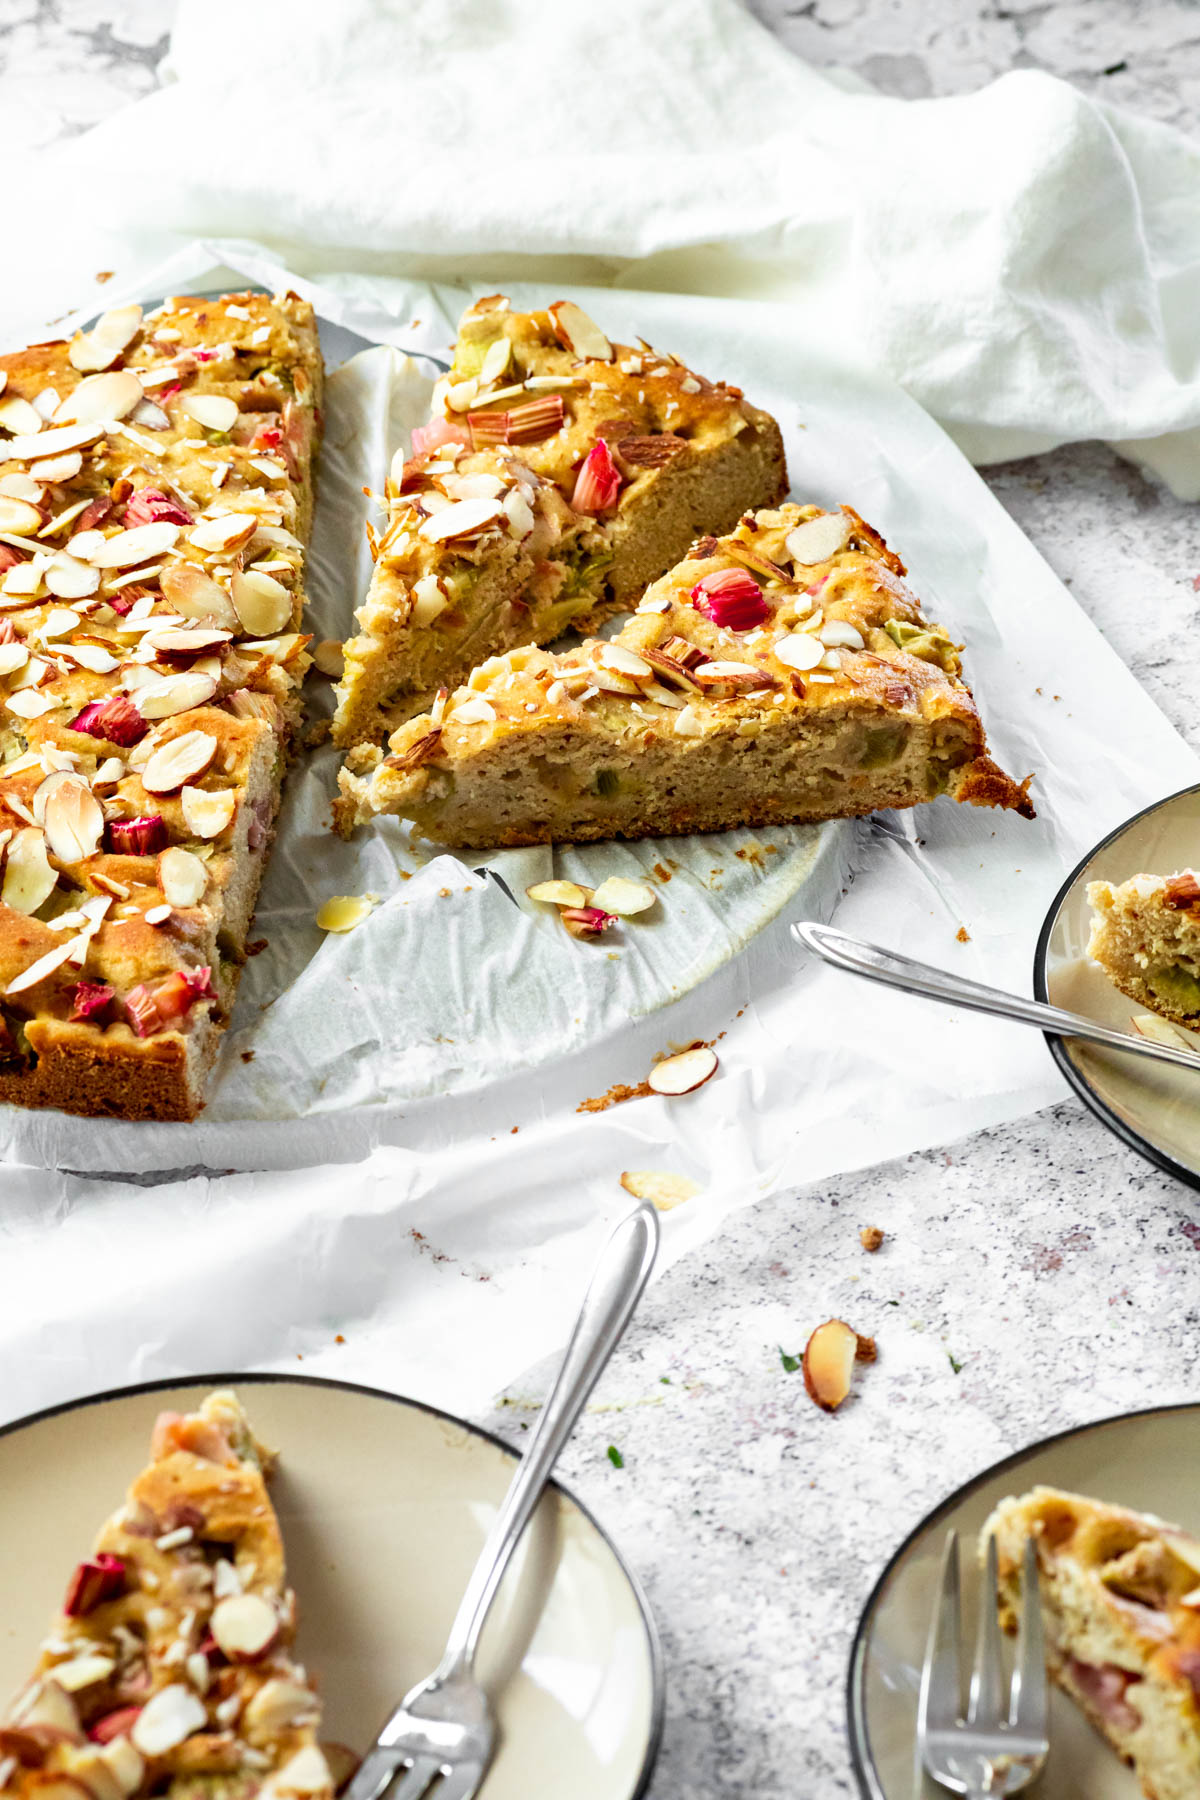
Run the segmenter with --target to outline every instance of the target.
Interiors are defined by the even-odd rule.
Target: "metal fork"
[[[482,1629],[509,1560],[535,1510],[555,1464],[595,1384],[620,1339],[651,1273],[658,1245],[659,1231],[655,1209],[643,1202],[617,1225],[600,1253],[557,1379],[487,1538],[453,1623],[444,1655],[435,1672],[411,1689],[388,1719],[346,1791],[345,1800],[378,1800],[398,1776],[391,1800],[420,1800],[436,1785],[436,1800],[472,1800],[485,1776],[495,1748],[496,1726],[491,1702],[474,1675],[474,1661]]]
[[[950,1530],[944,1552],[939,1597],[934,1611],[922,1674],[916,1739],[923,1768],[941,1785],[972,1800],[1016,1794],[1026,1788],[1042,1770],[1049,1752],[1047,1683],[1036,1552],[1032,1538],[1026,1541],[1023,1567],[1021,1617],[1011,1692],[1006,1692],[996,1599],[997,1558],[995,1537],[989,1538],[967,1712],[963,1719],[959,1554],[957,1533]]]

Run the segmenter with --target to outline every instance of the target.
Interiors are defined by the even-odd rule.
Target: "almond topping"
[[[52,422],[54,426],[97,425],[121,420],[139,404],[143,397],[143,390],[138,376],[129,369],[88,376],[75,387],[56,408]],[[49,454],[51,432],[43,433],[35,454]]]
[[[161,575],[160,584],[164,597],[177,612],[190,619],[214,619],[221,628],[231,631],[239,630],[240,621],[226,590],[199,566],[188,561],[168,566]]]
[[[454,502],[427,518],[419,528],[418,534],[429,542],[442,542],[478,533],[506,516],[502,505],[494,499],[479,498]]]
[[[192,907],[200,901],[207,887],[208,875],[205,863],[193,853],[177,846],[171,846],[159,854],[158,861],[158,878],[163,894],[173,907]]]
[[[785,546],[794,563],[801,566],[809,566],[828,561],[843,549],[851,534],[851,520],[841,511],[819,515],[803,522],[786,535]]]
[[[90,332],[80,334],[72,342],[68,351],[68,359],[73,367],[81,371],[105,370],[123,353],[139,330],[142,318],[141,305],[132,304],[108,310],[98,319]]]
[[[45,954],[7,985],[5,995],[12,995],[25,991],[34,986],[54,972],[73,957],[78,947],[78,939],[72,938]]]
[[[606,878],[592,895],[591,904],[620,917],[630,917],[645,911],[654,906],[657,897],[655,891],[646,883],[618,876]]]
[[[179,526],[162,520],[119,531],[93,544],[89,542],[83,550],[79,548],[84,535],[80,534],[72,541],[73,551],[95,567],[125,569],[146,562],[172,548],[179,535]]]
[[[267,1652],[278,1637],[280,1622],[274,1610],[265,1599],[255,1594],[243,1593],[220,1600],[214,1608],[210,1623],[212,1633],[221,1651],[232,1661],[253,1661]]]
[[[205,840],[217,837],[227,828],[236,811],[236,795],[233,789],[211,791],[192,786],[183,786],[180,797],[185,822],[191,835]]]
[[[27,916],[35,912],[44,902],[57,884],[58,876],[47,859],[45,837],[40,829],[30,826],[19,829],[8,845],[0,900],[5,905]]]
[[[178,675],[166,677],[153,685],[139,686],[133,701],[145,719],[160,720],[203,705],[217,692],[218,683],[212,676],[194,671],[188,671]]]
[[[204,773],[212,762],[217,750],[217,740],[208,733],[192,730],[155,749],[149,757],[141,773],[143,787],[151,794],[167,794],[177,791]]]
[[[135,1747],[147,1757],[158,1757],[177,1747],[207,1724],[207,1713],[203,1702],[189,1689],[180,1684],[172,1684],[161,1688],[146,1702],[132,1728],[131,1735]]]
[[[86,782],[71,773],[48,777],[39,793],[50,784],[54,784],[43,804],[42,822],[49,851],[62,862],[74,863],[97,853],[105,825],[103,811]],[[38,801],[35,794],[34,808],[36,817]]]
[[[258,521],[256,515],[241,513],[228,513],[202,519],[189,532],[189,541],[197,548],[205,552],[220,553],[238,547],[248,541],[257,529]]]
[[[235,571],[231,580],[231,594],[234,607],[245,630],[253,637],[262,638],[284,630],[292,621],[293,599],[288,589],[269,575],[252,570],[245,572]]]
[[[236,401],[226,396],[202,393],[189,393],[184,395],[181,403],[182,411],[206,429],[220,433],[227,432],[236,424],[239,410]]]
[[[612,362],[614,355],[613,347],[605,335],[590,317],[575,302],[563,301],[549,305],[548,309],[558,339],[579,358]]]
[[[712,1048],[697,1046],[656,1063],[648,1075],[648,1085],[659,1094],[674,1097],[689,1093],[707,1082],[717,1072],[718,1058]]]
[[[14,434],[37,434],[41,432],[44,422],[40,413],[27,401],[14,395],[0,402],[0,427]],[[8,444],[3,446],[6,453],[11,453]]]

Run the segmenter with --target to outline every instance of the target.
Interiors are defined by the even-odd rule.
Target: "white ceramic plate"
[[[299,1653],[318,1678],[325,1705],[324,1736],[364,1751],[398,1697],[436,1665],[472,1565],[511,1477],[515,1455],[498,1440],[452,1417],[376,1390],[329,1381],[242,1374],[128,1388],[35,1415],[0,1431],[0,1695],[21,1685],[60,1601],[69,1573],[146,1459],[151,1426],[159,1409],[189,1410],[217,1385],[237,1389],[259,1436],[282,1454],[272,1487],[301,1614]],[[547,1495],[508,1574],[482,1641],[480,1674],[497,1704],[501,1745],[481,1794],[491,1800],[632,1800],[645,1792],[660,1740],[663,1704],[662,1664],[655,1629],[638,1584],[600,1528],[571,1496],[556,1487]]]
[[[1092,916],[1086,893],[1088,882],[1101,879],[1119,883],[1140,872],[1167,874],[1200,864],[1200,787],[1193,786],[1154,804],[1109,835],[1074,869],[1050,909],[1036,949],[1034,977],[1035,996],[1132,1035],[1131,1018],[1146,1010],[1123,996],[1085,956]],[[1051,1051],[1068,1081],[1095,1113],[1132,1147],[1191,1185],[1200,1187],[1200,1079],[1183,1070],[1048,1035]],[[1200,1051],[1200,1033],[1181,1032]]]
[[[854,1644],[849,1677],[849,1715],[852,1759],[861,1794],[868,1800],[943,1800],[946,1791],[918,1773],[915,1756],[915,1728],[920,1672],[947,1530],[959,1532],[965,1576],[978,1547],[979,1530],[999,1499],[1044,1483],[1159,1515],[1194,1531],[1200,1528],[1200,1405],[1192,1404],[1128,1414],[1065,1432],[1000,1462],[957,1490],[919,1525],[888,1564],[865,1607]],[[1065,1696],[1053,1689],[1050,1716],[1051,1757],[1036,1791],[1039,1800],[1139,1800],[1139,1784]],[[965,1643],[972,1644],[980,1583],[964,1580]]]

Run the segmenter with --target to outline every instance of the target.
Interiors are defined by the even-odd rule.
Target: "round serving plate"
[[[1147,1010],[1120,993],[1085,955],[1092,921],[1086,888],[1093,879],[1119,883],[1140,872],[1168,874],[1200,863],[1200,785],[1189,787],[1150,806],[1108,835],[1082,860],[1064,884],[1048,912],[1035,952],[1034,989],[1036,997],[1132,1035],[1131,1019]],[[1048,1047],[1069,1083],[1092,1110],[1131,1147],[1192,1186],[1200,1186],[1200,1079],[1183,1069],[1047,1034]],[[1176,1027],[1182,1037],[1200,1052],[1200,1035]]]
[[[141,1385],[71,1403],[19,1421],[0,1432],[0,1693],[12,1692],[26,1680],[70,1573],[145,1462],[156,1412],[192,1410],[214,1386],[237,1390],[258,1436],[281,1453],[272,1489],[300,1607],[299,1657],[316,1674],[324,1702],[323,1736],[364,1751],[398,1698],[435,1667],[472,1567],[511,1478],[516,1455],[498,1439],[450,1415],[379,1390],[328,1380],[241,1373]],[[573,1497],[555,1484],[546,1495],[506,1578],[482,1640],[479,1673],[497,1705],[500,1747],[480,1795],[490,1800],[636,1800],[647,1788],[661,1737],[664,1685],[657,1633],[639,1584],[603,1531]]]
[[[973,1644],[981,1582],[971,1579],[968,1564],[977,1556],[980,1530],[997,1502],[1043,1483],[1157,1515],[1196,1531],[1200,1524],[1200,1405],[1191,1403],[1126,1414],[1063,1432],[997,1463],[955,1491],[916,1527],[889,1562],[864,1607],[852,1650],[848,1686],[849,1729],[853,1769],[864,1800],[942,1800],[946,1791],[920,1772],[914,1747],[922,1659],[940,1579],[940,1562],[948,1529],[958,1531],[963,1562],[964,1643]],[[1140,1785],[1074,1706],[1056,1687],[1051,1693],[1048,1765],[1036,1790],[1040,1800],[1138,1800]]]

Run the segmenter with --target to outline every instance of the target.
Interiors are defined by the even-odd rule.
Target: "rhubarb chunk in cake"
[[[1120,992],[1162,1016],[1183,1025],[1200,1028],[1200,876],[1187,869],[1166,877],[1140,873],[1117,886],[1100,881],[1090,883],[1087,892],[1094,912],[1088,954]]]
[[[411,456],[398,455],[386,486],[387,524],[372,542],[376,569],[359,617],[361,631],[348,641],[333,737],[342,746],[381,741],[391,727],[428,707],[439,686],[454,687],[485,658],[519,645],[551,642],[569,626],[588,630],[610,612],[629,609],[701,531],[730,529],[744,510],[781,500],[788,484],[781,436],[774,420],[725,383],[713,383],[647,346],[614,345],[578,307],[566,301],[536,313],[513,313],[504,297],[478,301],[463,315],[451,373],[436,386],[432,422],[414,433]]]
[[[194,1114],[236,987],[308,661],[300,625],[322,368],[312,307],[295,297],[249,294],[170,300],[145,317],[136,305],[107,313],[90,333],[0,358],[0,1102],[130,1118],[184,1119]]]
[[[286,1583],[283,1543],[264,1480],[274,1459],[255,1440],[235,1394],[213,1392],[193,1414],[162,1413],[154,1427],[150,1464],[131,1486],[127,1500],[101,1530],[92,1554],[77,1565],[30,1682],[15,1698],[0,1722],[0,1794],[19,1800],[141,1800],[152,1795],[174,1800],[332,1800],[335,1783],[317,1739],[321,1703],[291,1651],[297,1623],[296,1598]]]
[[[983,728],[949,636],[924,618],[897,557],[849,506],[830,513],[789,505],[746,517],[726,539],[707,537],[650,591],[613,641],[591,640],[563,654],[524,648],[483,663],[461,687],[391,736],[388,753],[357,751],[342,776],[344,820],[390,811],[410,818],[422,834],[451,845],[477,847],[680,833],[841,817],[916,804],[948,792],[960,800],[1033,814],[1026,792],[988,759]]]
[[[1003,1501],[983,1528],[981,1546],[994,1534],[999,1554],[1000,1616],[1005,1628],[1015,1632],[1021,1607],[1021,1567],[1025,1542],[1032,1536],[1037,1548],[1049,1672],[1120,1755],[1132,1764],[1149,1800],[1196,1800],[1200,1779],[1200,1541],[1154,1517],[1041,1486],[1025,1496]]]

